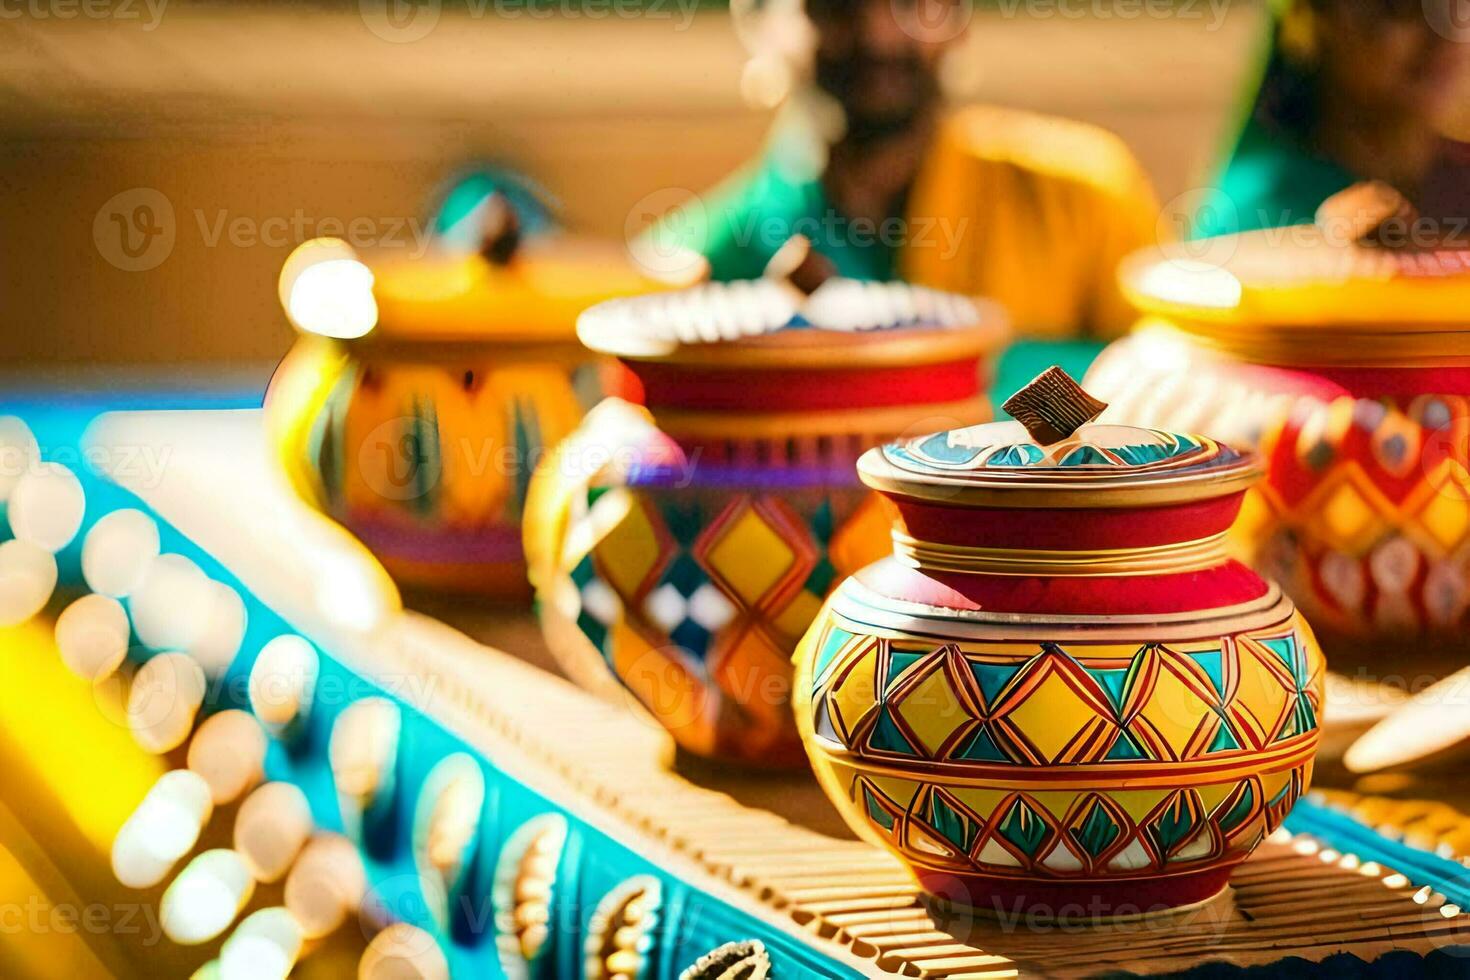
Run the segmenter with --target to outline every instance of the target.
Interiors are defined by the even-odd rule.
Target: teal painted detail
[[[1087,670],[1088,674],[1102,687],[1115,711],[1121,713],[1127,687],[1129,672],[1128,668],[1112,668],[1110,669]]]
[[[541,449],[539,436],[541,429],[534,403],[517,398],[514,403],[512,411],[513,437],[516,450],[513,493],[507,503],[507,514],[512,520],[522,511],[534,468],[530,461],[537,459]]]
[[[1012,761],[997,745],[986,727],[981,727],[975,733],[953,758],[964,760],[1007,763]]]
[[[1273,807],[1286,798],[1286,793],[1291,792],[1291,780],[1287,779],[1285,783],[1282,783],[1282,788],[1276,790],[1276,794],[1266,802],[1267,807]]]
[[[830,665],[843,645],[853,638],[854,634],[835,627],[829,630],[818,650],[812,677],[814,689],[816,689],[818,680]]]
[[[442,474],[442,459],[436,409],[432,401],[416,398],[412,402],[408,429],[402,446],[403,464],[408,468],[407,479],[413,488],[410,506],[421,515],[432,514],[437,504],[437,491]]]
[[[1033,444],[1020,444],[1004,447],[996,451],[987,461],[987,465],[999,467],[1017,467],[1033,465],[1042,461],[1045,457],[1044,452],[1037,446]]]
[[[1292,674],[1299,684],[1305,684],[1305,678],[1301,677],[1302,666],[1298,661],[1295,644],[1292,638],[1290,636],[1280,638],[1270,639],[1259,641],[1277,655]]]
[[[1303,732],[1314,730],[1317,726],[1317,721],[1313,707],[1305,694],[1299,694],[1294,712],[1297,730]]]
[[[894,815],[881,805],[868,787],[864,785],[863,790],[865,806],[868,816],[872,821],[886,830],[892,831],[895,821]]]
[[[1255,798],[1255,792],[1253,783],[1243,783],[1243,789],[1238,799],[1223,816],[1219,818],[1219,825],[1222,831],[1228,834],[1244,823],[1254,808]]]
[[[979,830],[978,825],[968,816],[952,807],[937,793],[931,792],[929,799],[929,823],[937,833],[956,847],[961,852],[968,852]]]
[[[1090,445],[1082,445],[1073,450],[1060,460],[1059,465],[1065,467],[1083,465],[1118,465],[1098,449]]]
[[[1164,809],[1152,823],[1150,829],[1162,852],[1167,853],[1183,842],[1195,829],[1197,825],[1194,814],[1189,806],[1183,793],[1176,792],[1171,805]]]
[[[1148,758],[1126,731],[1120,731],[1117,738],[1104,757],[1105,761],[1130,761]]]
[[[1000,825],[1000,833],[1027,856],[1035,856],[1052,835],[1052,831],[1041,817],[1021,799],[1017,799],[1008,810]]]
[[[1241,747],[1228,723],[1223,720],[1206,753],[1212,753],[1239,750]]]
[[[1187,654],[1187,656],[1203,669],[1209,678],[1213,687],[1222,700],[1224,699],[1223,658],[1221,651],[1216,650]]]
[[[971,661],[969,665],[985,699],[987,706],[994,704],[998,696],[1012,679],[1025,665],[1008,665],[984,664]]]
[[[968,446],[952,445],[947,432],[941,432],[927,438],[918,444],[917,450],[930,461],[949,466],[960,466],[970,462],[977,458],[983,450]]]
[[[878,720],[869,738],[869,747],[874,750],[883,751],[910,756],[918,756],[918,752],[905,738],[885,706],[881,709]]]
[[[884,686],[885,692],[902,673],[915,663],[927,655],[923,653],[900,651],[895,650],[890,652],[890,662]]]
[[[1070,830],[1071,838],[1095,859],[1115,842],[1121,833],[1121,828],[1115,818],[1099,800],[1094,798],[1081,823]]]

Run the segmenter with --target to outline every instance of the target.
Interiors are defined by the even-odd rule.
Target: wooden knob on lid
[[[1052,366],[1010,397],[1001,407],[1024,426],[1038,445],[1046,446],[1063,441],[1083,426],[1094,420],[1107,408],[1107,404],[1092,397],[1058,366]]]
[[[1374,180],[1355,184],[1331,196],[1319,206],[1314,219],[1318,228],[1335,240],[1340,236],[1350,243],[1365,246],[1402,247],[1410,243],[1412,227],[1419,217],[1419,212],[1408,198],[1385,182]]]
[[[487,260],[498,266],[508,265],[518,250],[522,239],[522,227],[519,215],[507,196],[497,191],[488,196],[480,206],[480,219],[481,237],[479,251]]]
[[[785,242],[768,263],[764,271],[765,278],[785,281],[802,294],[810,296],[824,283],[838,274],[835,265],[829,258],[817,251],[811,241],[805,235],[795,234]]]

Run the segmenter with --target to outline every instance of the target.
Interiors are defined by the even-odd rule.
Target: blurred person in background
[[[946,108],[941,82],[943,59],[965,35],[970,17],[968,0],[768,0],[748,0],[744,14],[736,0],[737,23],[754,55],[743,86],[752,102],[774,103],[792,89],[763,154],[717,188],[678,209],[652,228],[642,245],[667,256],[688,247],[708,258],[713,279],[756,278],[790,234],[804,233],[844,276],[866,279],[903,278],[936,288],[991,297],[1007,305],[1022,336],[1117,335],[1135,318],[1115,285],[1115,264],[1130,251],[1155,240],[1157,205],[1147,178],[1126,146],[1113,135],[1085,124],[996,107]]]
[[[1460,0],[1280,0],[1263,60],[1264,70],[1253,88],[1233,148],[1215,182],[1218,191],[1196,216],[1196,234],[1205,235],[1310,222],[1318,206],[1331,195],[1360,180],[1377,179],[1393,185],[1414,202],[1423,216],[1449,221],[1470,216],[1470,146],[1446,137],[1470,90],[1470,30]]]

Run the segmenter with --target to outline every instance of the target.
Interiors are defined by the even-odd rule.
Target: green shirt
[[[894,278],[903,223],[897,219],[885,224],[851,221],[831,205],[808,151],[809,145],[798,133],[776,133],[762,157],[709,192],[692,199],[648,231],[660,252],[681,246],[706,256],[713,280],[724,281],[759,278],[772,257],[793,234],[804,234],[819,252],[831,260],[841,276],[865,280],[888,280]]]
[[[1311,223],[1321,202],[1356,182],[1357,177],[1332,161],[1312,153],[1288,137],[1271,133],[1253,117],[1247,124],[1217,183],[1217,194],[1196,212],[1193,234],[1198,238],[1233,232]]]

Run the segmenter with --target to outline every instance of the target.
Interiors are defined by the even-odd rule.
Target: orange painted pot
[[[574,319],[583,309],[611,296],[641,293],[657,285],[631,268],[622,251],[559,235],[506,244],[493,241],[480,253],[405,259],[379,257],[365,265],[342,243],[312,241],[294,253],[282,275],[282,302],[301,337],[275,373],[265,404],[271,433],[285,471],[300,494],[362,539],[401,584],[516,599],[528,597],[520,525],[525,489],[538,459],[577,426],[585,408],[599,397],[601,381],[597,359],[574,339]]]
[[[1224,888],[1231,871],[1279,824],[1311,782],[1325,666],[1313,633],[1280,590],[1224,554],[1224,536],[1257,472],[1254,460],[1203,436],[1086,422],[1098,409],[1055,367],[1005,406],[1019,418],[916,438],[867,452],[858,463],[861,478],[895,505],[894,550],[839,585],[798,647],[794,701],[808,752],[824,789],[855,832],[901,857],[925,890],[942,900],[1005,916],[1020,912],[1074,919],[1144,914],[1207,900]]]

